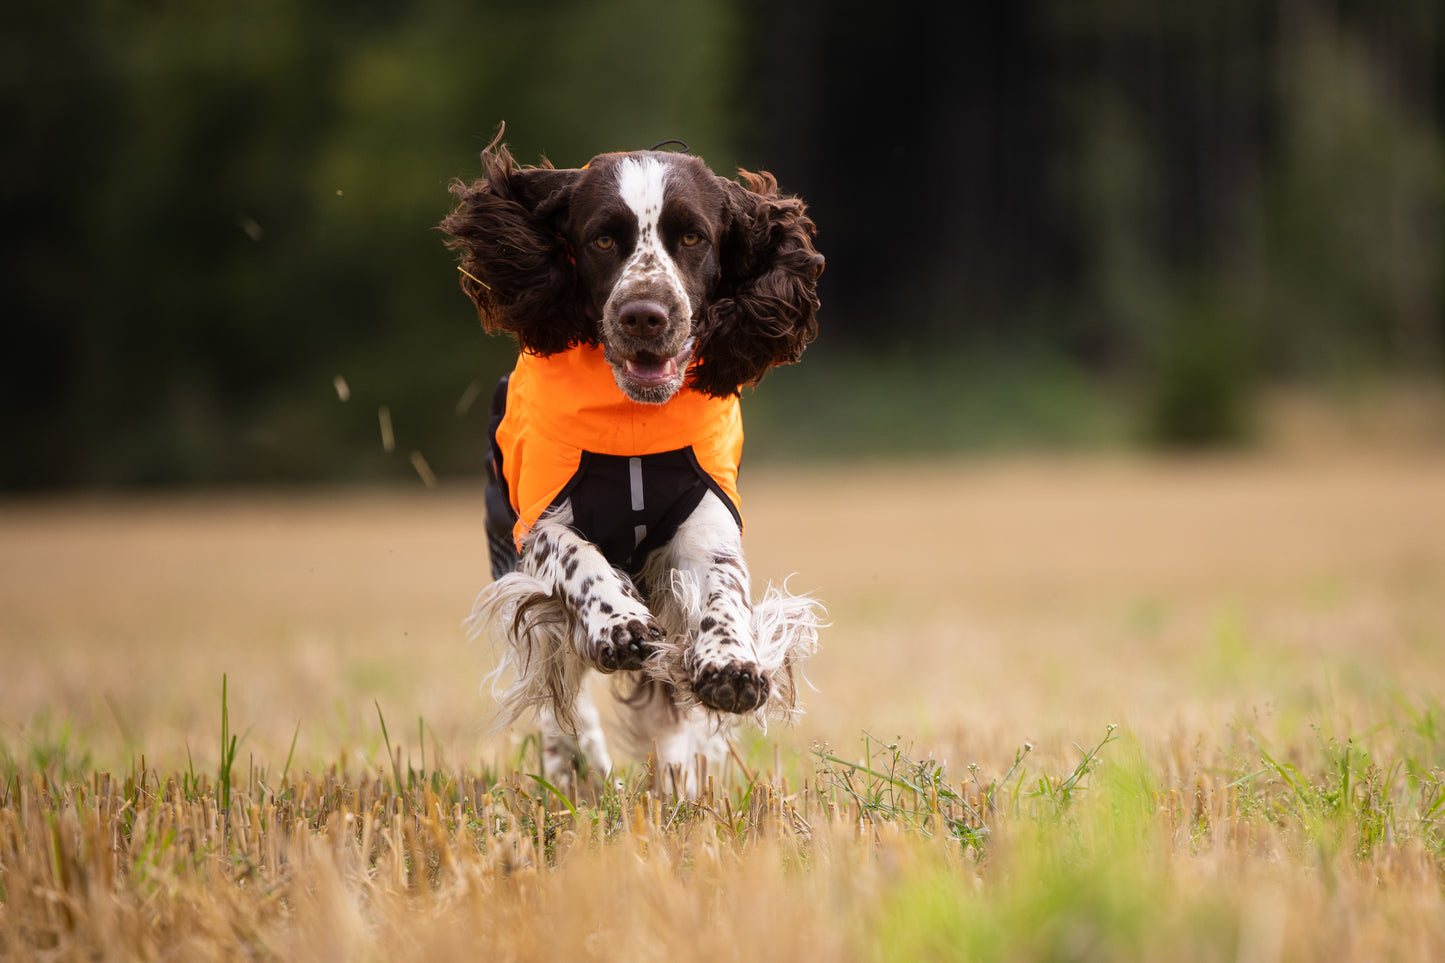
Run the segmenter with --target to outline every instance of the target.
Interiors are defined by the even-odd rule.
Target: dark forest
[[[751,2],[347,3],[266,0],[249,5],[83,0],[64,6],[21,0],[0,12],[5,345],[0,486],[6,489],[409,478],[414,450],[444,477],[480,471],[482,404],[471,405],[510,364],[512,345],[481,335],[434,225],[449,208],[448,181],[478,173],[477,155],[501,122],[518,157],[576,167],[597,153],[681,138],[720,172],[764,168],[810,203],[826,257],[820,337],[800,367],[775,373],[747,400],[763,458],[904,448],[945,451],[995,444],[1088,444],[1113,435],[1088,428],[1098,411],[1124,411],[1127,443],[1222,446],[1247,442],[1255,394],[1278,383],[1337,393],[1400,380],[1438,386],[1445,361],[1442,218],[1445,213],[1445,21],[1434,2],[1221,2],[1185,5],[1106,0],[964,3]],[[379,409],[395,430],[394,452],[378,441]]]

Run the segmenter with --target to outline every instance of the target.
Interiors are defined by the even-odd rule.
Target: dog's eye
[[[611,236],[603,234],[596,237],[593,242],[596,247],[602,250],[609,250],[613,248],[615,244],[614,240]]]
[[[701,242],[702,237],[698,232],[690,231],[683,234],[681,238],[681,242],[684,246],[691,247],[695,246]]]

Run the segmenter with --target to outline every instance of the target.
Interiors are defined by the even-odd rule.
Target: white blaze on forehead
[[[691,304],[676,265],[664,246],[659,231],[659,222],[670,172],[669,167],[653,157],[625,158],[617,166],[617,184],[619,196],[635,214],[638,224],[637,244],[623,269],[618,287],[625,288],[636,282],[661,281],[673,289],[686,316],[691,317]]]
[[[655,232],[663,201],[668,172],[666,167],[654,158],[648,157],[639,159],[627,158],[618,165],[618,189],[621,197],[635,213],[638,219],[640,232],[650,227]]]

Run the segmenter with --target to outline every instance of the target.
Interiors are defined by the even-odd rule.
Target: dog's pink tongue
[[[625,362],[628,375],[640,382],[660,383],[668,381],[676,377],[677,371],[677,361],[675,357],[649,363],[632,359]]]

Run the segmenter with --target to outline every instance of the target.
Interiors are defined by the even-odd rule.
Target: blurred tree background
[[[434,226],[450,205],[447,182],[478,173],[477,155],[502,119],[517,156],[576,167],[597,153],[682,137],[718,171],[764,167],[811,203],[827,257],[821,338],[804,365],[775,373],[749,402],[750,456],[1096,442],[1125,411],[1128,438],[1167,444],[1229,443],[1245,437],[1257,389],[1281,382],[1321,387],[1402,378],[1438,384],[1445,365],[1442,218],[1445,214],[1445,20],[1434,0],[1229,0],[1185,5],[1133,0],[1000,0],[963,4],[842,0],[547,0],[543,2],[223,0],[15,0],[0,11],[0,202],[4,209],[1,488],[390,478],[412,474],[407,454],[418,450],[440,474],[480,473],[485,399],[514,354],[510,342],[482,337]],[[382,450],[377,410],[389,410],[397,451]]]

